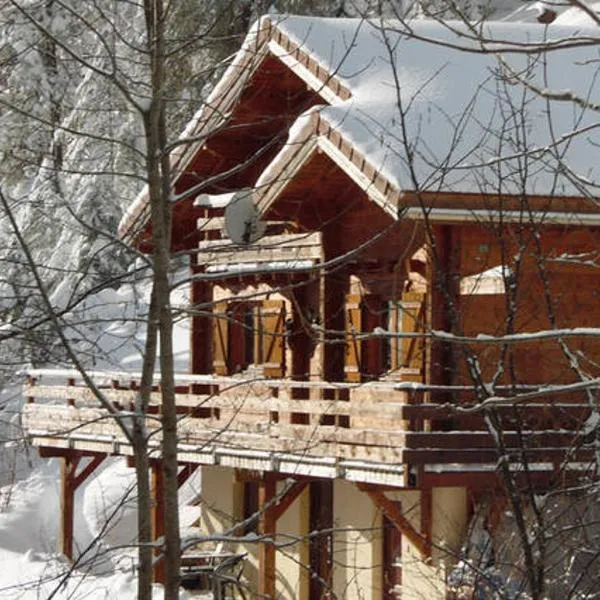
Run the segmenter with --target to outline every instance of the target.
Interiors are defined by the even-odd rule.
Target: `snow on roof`
[[[202,194],[197,197],[194,201],[194,206],[198,207],[213,208],[224,208],[228,205],[235,194],[233,191],[229,193],[219,194]]]
[[[581,25],[593,27],[597,27],[597,23],[592,17],[579,7],[567,4],[566,9],[559,13],[554,23],[558,25]],[[600,2],[591,2],[586,4],[587,7],[600,18]]]
[[[482,43],[471,39],[465,24],[418,21],[408,23],[285,16],[276,23],[280,30],[343,82],[353,94],[349,100],[322,108],[319,114],[398,189],[475,193],[575,196],[595,192],[599,171],[596,154],[600,138],[600,124],[594,111],[569,101],[548,103],[533,88],[593,101],[598,95],[600,85],[597,81],[597,47],[589,45],[543,51],[546,42],[567,46],[571,42],[594,37],[595,31],[572,26],[544,26],[536,24],[488,23],[482,26],[488,52],[482,52]],[[523,52],[524,47],[541,52]]]
[[[182,135],[199,140],[173,158],[176,172],[181,174],[204,139],[229,115],[247,80],[266,52],[274,53],[330,104],[311,110],[370,164],[370,169],[400,192],[413,190],[502,195],[577,196],[596,195],[599,169],[595,155],[600,139],[596,107],[585,106],[599,95],[597,28],[586,29],[581,24],[581,11],[565,10],[554,23],[547,27],[538,23],[488,22],[477,26],[488,42],[473,39],[465,23],[420,20],[409,22],[286,16],[267,16],[255,24],[229,68]],[[147,195],[145,189],[125,214],[119,228],[121,236],[131,236],[146,217]],[[306,142],[304,128],[292,127],[288,145],[266,170],[273,176],[291,155],[288,146]],[[558,93],[563,100],[547,102],[545,96]],[[259,183],[275,178],[262,176]]]

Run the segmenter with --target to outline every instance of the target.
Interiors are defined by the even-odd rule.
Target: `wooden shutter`
[[[346,345],[344,371],[346,381],[353,382],[360,382],[361,378],[361,344],[359,339],[357,339],[357,335],[361,333],[362,322],[361,317],[361,295],[350,294],[346,296],[345,315],[345,327]]]
[[[285,370],[285,302],[278,300],[266,300],[262,302],[261,312],[261,316],[263,372],[265,377],[283,377]]]
[[[388,305],[388,328],[390,332],[398,333],[402,331],[402,303],[396,300],[391,300]],[[401,368],[402,364],[402,339],[395,337],[391,337],[389,342],[390,344],[390,369],[394,372]]]
[[[229,361],[229,318],[227,312],[227,302],[218,302],[214,305],[213,316],[213,366],[214,370],[217,375],[227,375],[229,371],[228,365]]]
[[[425,294],[420,292],[406,292],[402,294],[401,312],[401,331],[404,333],[421,332],[425,332]],[[401,366],[411,369],[423,369],[424,351],[425,347],[424,338],[402,338]]]

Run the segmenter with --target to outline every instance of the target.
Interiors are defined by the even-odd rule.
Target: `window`
[[[263,365],[263,374],[267,377],[283,377],[285,369],[285,303],[281,300],[266,300],[261,303],[238,301],[216,303],[213,312],[213,364],[216,375],[227,375],[242,372],[252,365]]]

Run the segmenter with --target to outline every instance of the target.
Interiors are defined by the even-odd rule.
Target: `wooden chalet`
[[[595,459],[588,431],[592,409],[586,382],[598,376],[600,348],[594,329],[598,324],[600,211],[594,197],[595,131],[561,146],[565,130],[586,129],[588,114],[581,108],[575,123],[557,110],[553,146],[546,138],[547,124],[535,109],[536,95],[513,81],[495,56],[452,49],[470,43],[434,23],[417,23],[410,37],[392,23],[386,32],[367,22],[287,17],[260,21],[185,134],[198,139],[175,156],[173,251],[191,255],[191,372],[177,375],[182,475],[202,468],[201,530],[209,535],[227,531],[245,519],[237,534],[260,531],[267,541],[240,540],[249,557],[243,574],[257,597],[315,600],[322,598],[445,598],[445,577],[457,559],[475,505],[502,487],[501,464],[541,488],[588,474]],[[80,380],[45,386],[43,378],[27,386],[23,421],[32,442],[44,456],[64,456],[65,528],[76,487],[106,455],[131,456],[131,449]],[[244,194],[251,196],[266,226],[265,235],[254,243],[236,244],[226,235],[225,208]],[[147,202],[142,193],[122,220],[121,236],[144,250],[150,250]],[[586,49],[553,53],[575,93],[594,84],[584,76]],[[548,32],[541,26],[498,26],[489,34],[533,43]],[[109,397],[125,407],[134,398],[136,381],[112,375]],[[531,147],[519,146],[518,131],[528,130]],[[511,126],[516,134],[504,148],[501,137]],[[153,409],[160,414],[160,391],[153,395]],[[249,517],[265,506],[256,523]],[[433,36],[446,44],[422,41]],[[160,505],[155,528],[160,534]]]

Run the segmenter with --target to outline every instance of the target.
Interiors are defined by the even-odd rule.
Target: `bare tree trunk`
[[[152,93],[149,110],[144,114],[144,124],[147,146],[147,162],[148,190],[151,212],[154,271],[153,278],[153,294],[156,303],[160,341],[160,363],[162,410],[162,429],[163,433],[162,452],[164,479],[165,545],[165,600],[175,600],[179,597],[180,570],[180,539],[178,506],[177,417],[176,413],[172,339],[172,317],[170,303],[170,287],[169,283],[171,212],[170,199],[170,176],[169,159],[166,149],[167,145],[164,104],[164,69],[165,59],[164,18],[162,0],[146,0],[144,4],[151,66]]]
[[[135,414],[132,431],[138,498],[138,515],[137,519],[139,568],[138,575],[138,600],[151,600],[152,592],[153,569],[152,565],[153,553],[151,544],[152,540],[151,509],[151,493],[149,475],[148,439],[145,419],[147,414],[152,386],[157,348],[157,306],[155,294],[153,290],[150,303],[141,382],[135,408]]]

